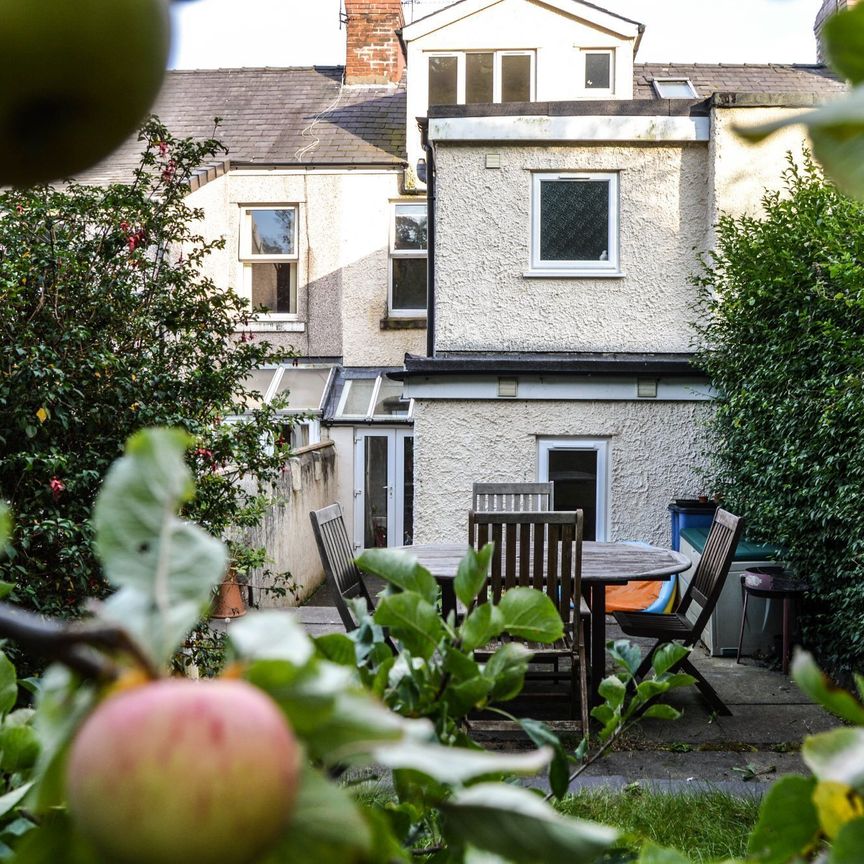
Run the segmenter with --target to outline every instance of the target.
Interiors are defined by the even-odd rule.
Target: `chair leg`
[[[749,596],[749,592],[742,586],[743,599],[742,608],[742,613],[737,650],[736,657],[736,664],[740,663],[746,622],[747,611],[747,607]]]
[[[697,683],[697,687],[714,712],[719,715],[726,716],[731,716],[732,712],[719,696],[715,690],[704,677],[686,657],[681,662],[678,668],[694,677]]]

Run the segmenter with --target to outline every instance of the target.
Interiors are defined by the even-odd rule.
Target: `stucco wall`
[[[259,527],[246,535],[250,545],[266,548],[270,562],[267,566],[275,573],[290,571],[288,582],[275,581],[277,587],[291,587],[288,595],[282,598],[261,588],[274,585],[274,581],[253,577],[252,581],[256,602],[265,607],[296,605],[310,595],[325,579],[309,517],[309,512],[331,504],[336,499],[337,477],[336,449],[331,443],[322,447],[302,449],[288,464],[288,468],[278,483],[273,504],[267,511]]]
[[[671,542],[667,506],[672,497],[691,497],[711,490],[702,490],[698,473],[702,460],[701,429],[710,404],[702,402],[461,402],[443,401],[417,401],[415,408],[415,542],[465,542],[471,489],[473,481],[532,481],[538,478],[538,437],[570,436],[609,440],[609,540],[636,539],[667,545]]]
[[[712,112],[712,135],[710,157],[711,173],[710,224],[715,223],[721,214],[759,216],[762,212],[761,201],[763,190],[777,190],[783,188],[782,173],[787,168],[786,154],[790,152],[799,163],[806,144],[806,133],[804,127],[794,126],[782,130],[770,138],[756,145],[751,144],[736,135],[735,126],[750,127],[800,114],[803,109],[752,107],[718,108]]]
[[[188,196],[189,205],[206,211],[199,229],[205,238],[226,237],[225,249],[212,252],[205,264],[205,271],[219,287],[231,287],[244,294],[239,248],[241,205],[299,205],[298,320],[306,325],[304,332],[281,331],[281,321],[272,325],[265,319],[258,331],[272,343],[292,347],[306,356],[343,356],[346,365],[398,365],[407,351],[418,352],[425,344],[425,331],[381,331],[380,322],[387,314],[391,201],[399,197],[400,171],[254,171],[242,170],[220,177]]]
[[[690,347],[689,308],[696,295],[688,280],[695,269],[695,253],[703,247],[707,229],[707,149],[706,145],[548,146],[440,145],[437,154],[436,346],[438,350],[569,351],[687,351]],[[623,278],[525,278],[530,252],[532,171],[620,171],[620,257]],[[485,153],[500,153],[501,169],[486,169]]]
[[[614,99],[632,99],[633,39],[592,25],[578,16],[580,7],[574,3],[572,16],[541,3],[522,0],[500,0],[502,1],[408,43],[408,155],[411,166],[423,155],[414,118],[426,115],[428,106],[428,67],[427,56],[428,52],[486,50],[536,50],[535,83],[537,101],[559,101],[601,98],[584,89],[584,72],[581,55],[582,49],[614,49]],[[610,98],[605,91],[602,98]]]

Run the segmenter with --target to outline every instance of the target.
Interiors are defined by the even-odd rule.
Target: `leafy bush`
[[[864,509],[860,506],[864,491],[864,269],[864,207],[825,182],[820,170],[808,159],[800,169],[791,162],[785,174],[786,194],[770,193],[763,198],[764,219],[723,217],[717,228],[717,250],[706,263],[700,279],[705,314],[698,327],[705,344],[699,361],[721,393],[712,423],[713,484],[729,508],[748,518],[748,536],[780,545],[786,558],[813,589],[805,608],[804,637],[828,666],[841,674],[864,664]]]
[[[71,183],[57,190],[48,186],[0,192],[0,497],[7,497],[15,513],[16,533],[12,559],[0,563],[0,576],[16,584],[15,600],[50,615],[75,616],[83,598],[103,595],[106,589],[94,556],[89,516],[101,478],[133,430],[156,423],[183,427],[196,438],[188,460],[198,481],[198,496],[186,512],[215,536],[259,521],[267,483],[276,477],[285,455],[283,446],[269,452],[262,444],[273,422],[272,406],[254,412],[245,423],[220,422],[226,415],[244,411],[248,370],[278,357],[268,344],[235,336],[238,328],[254,320],[247,301],[201,275],[201,261],[223,240],[205,241],[193,227],[202,214],[185,203],[190,176],[223,149],[215,139],[199,143],[175,139],[154,119],[142,129],[143,156],[129,183],[98,188]],[[239,572],[263,564],[263,553],[235,544],[231,555]],[[258,490],[243,491],[237,482],[243,474],[259,478]]]

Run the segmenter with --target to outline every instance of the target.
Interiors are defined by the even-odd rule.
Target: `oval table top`
[[[620,584],[630,581],[653,581],[679,573],[689,568],[691,562],[682,554],[671,549],[618,542],[612,543],[583,541],[582,581],[588,583]],[[435,543],[398,547],[404,551],[410,553],[439,580],[445,581],[454,578],[460,561],[467,552],[468,544],[448,543]]]

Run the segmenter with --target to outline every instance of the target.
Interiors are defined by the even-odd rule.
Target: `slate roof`
[[[341,88],[342,67],[306,67],[298,68],[252,68],[170,71],[153,111],[177,137],[207,138],[213,135],[213,118],[223,118],[216,136],[230,149],[226,158],[235,166],[242,164],[281,165],[301,164],[399,165],[405,162],[405,87],[372,86]],[[136,135],[126,141],[112,156],[76,179],[91,183],[127,179],[141,149]]]
[[[781,64],[718,64],[646,63],[634,65],[634,99],[655,99],[656,95],[652,83],[653,79],[667,77],[688,78],[694,86],[699,97],[706,98],[717,92],[776,94],[797,93],[829,96],[843,91],[845,87],[827,67],[815,65]]]
[[[375,86],[341,87],[342,67],[297,67],[169,71],[154,111],[176,136],[206,138],[213,134],[213,118],[223,118],[217,136],[230,149],[227,158],[234,165],[402,165],[405,160],[406,96],[404,79],[398,87]],[[634,100],[654,100],[653,77],[689,77],[701,100],[716,92],[788,94],[808,94],[827,98],[845,89],[826,67],[808,65],[690,64],[645,64],[634,65]],[[129,179],[141,147],[135,135],[106,160],[77,178],[83,182],[100,183]]]

